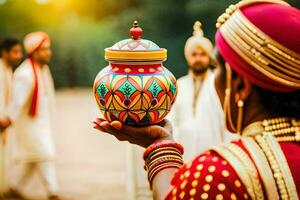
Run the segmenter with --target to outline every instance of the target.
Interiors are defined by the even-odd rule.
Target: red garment
[[[32,59],[33,58],[29,58],[29,59],[31,63],[34,76],[34,81],[33,90],[31,106],[29,111],[29,115],[33,117],[36,115],[38,106],[38,97],[39,95],[38,92],[39,94],[38,90],[39,92],[38,81],[37,70]]]
[[[221,156],[213,150],[206,151],[198,156],[189,164],[185,165],[177,171],[171,183],[174,186],[165,199],[167,200],[178,199],[190,200],[205,199],[251,199],[243,183],[232,166]],[[280,143],[281,147],[287,160],[291,171],[299,194],[300,194],[300,171],[299,173],[300,165],[300,145],[293,143]],[[236,143],[245,150],[247,150],[240,140],[234,143]],[[258,175],[263,176],[263,173]]]
[[[300,156],[299,151],[300,153],[300,147],[299,143],[285,142],[281,142],[283,143],[280,143],[281,148],[285,156],[292,174],[297,190],[297,192],[300,196]]]

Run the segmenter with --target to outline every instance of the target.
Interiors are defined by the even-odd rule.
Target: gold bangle
[[[155,159],[146,165],[146,166],[148,170],[150,165],[151,166],[156,162],[160,160],[167,160],[165,161],[177,159],[182,160],[182,157],[174,155],[165,155],[163,156],[162,156],[158,158]]]
[[[171,156],[169,155],[181,157],[182,155],[180,153],[173,151],[163,151],[159,152],[150,157],[148,161],[144,163],[149,164],[155,160],[159,158],[163,155],[166,155]]]
[[[153,180],[155,176],[155,174],[156,176],[158,172],[162,170],[162,168],[175,168],[179,169],[182,165],[175,163],[169,163],[167,164],[158,166],[158,167],[151,171],[148,175],[148,180],[150,184],[151,187],[151,185]]]
[[[177,152],[181,155],[180,149],[179,151],[177,148],[173,147],[162,147],[154,150],[150,153],[149,154],[147,157],[145,162],[149,162],[147,161],[155,154],[159,152],[169,150],[167,151],[172,151]]]

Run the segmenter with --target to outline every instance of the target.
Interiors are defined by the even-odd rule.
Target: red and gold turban
[[[236,72],[247,79],[253,84],[270,91],[279,92],[288,92],[295,91],[300,89],[300,10],[297,9],[280,0],[244,0],[235,5],[230,6],[223,15],[219,17],[217,24],[218,30],[216,34],[216,44],[221,54],[225,60],[232,68]]]

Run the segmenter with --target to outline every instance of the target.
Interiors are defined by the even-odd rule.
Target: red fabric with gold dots
[[[173,179],[171,183],[173,186],[173,188],[167,196],[165,200],[182,199],[186,200],[207,199],[238,199],[240,200],[249,198],[247,192],[245,188],[232,166],[224,159],[214,151],[208,151],[198,156],[189,164],[185,165],[175,174]]]
[[[209,199],[215,199],[219,200],[224,199],[250,199],[245,187],[242,183],[234,169],[227,161],[214,151],[208,151],[196,157],[191,163],[185,165],[177,171],[171,183],[174,186],[165,199],[167,200],[182,199],[186,200]],[[284,142],[279,144],[285,156],[293,177],[299,195],[300,193],[300,174],[298,169],[300,168],[300,153],[300,145],[292,142]],[[240,140],[235,142],[234,142],[247,152],[247,151]]]

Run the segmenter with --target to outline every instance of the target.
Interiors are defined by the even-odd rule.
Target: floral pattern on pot
[[[94,94],[98,105],[106,120],[110,121],[117,120],[129,125],[143,125],[156,124],[163,120],[169,112],[173,103],[174,103],[177,93],[177,85],[176,80],[172,73],[161,65],[143,66],[110,65],[101,71],[100,71],[95,80],[94,87]]]

